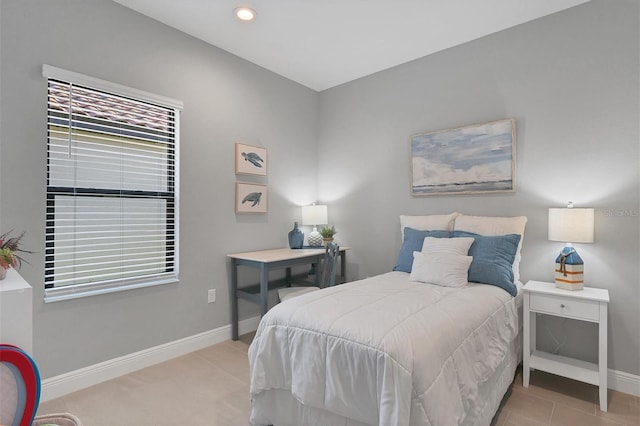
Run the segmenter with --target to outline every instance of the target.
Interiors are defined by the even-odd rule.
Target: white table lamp
[[[328,224],[327,205],[315,205],[303,206],[302,209],[302,224],[308,226],[310,225],[314,227],[312,231],[308,236],[308,245],[313,246],[323,246],[323,238],[317,229],[317,225]]]
[[[584,285],[583,275],[584,271],[584,263],[571,243],[592,243],[594,239],[594,208],[574,208],[571,202],[567,208],[549,208],[548,231],[548,240],[553,241],[565,242],[566,245],[555,261],[555,279],[556,287],[571,290],[582,290]]]

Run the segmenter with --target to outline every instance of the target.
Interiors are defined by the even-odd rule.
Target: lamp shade
[[[312,205],[308,206],[302,206],[302,221],[303,225],[319,225],[328,223],[327,206],[325,205]]]
[[[548,239],[551,241],[558,241],[568,243],[592,243],[594,240],[594,208],[550,208],[548,216]]]

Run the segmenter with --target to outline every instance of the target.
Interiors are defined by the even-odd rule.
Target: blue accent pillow
[[[410,273],[412,269],[413,259],[413,252],[416,251],[421,252],[425,237],[447,238],[451,237],[451,232],[439,230],[434,231],[428,230],[418,230],[408,227],[404,227],[404,239],[397,260],[397,265],[392,269],[395,271],[401,271]]]
[[[469,256],[474,256],[468,272],[469,281],[493,285],[502,288],[510,294],[515,297],[517,293],[517,288],[514,283],[514,276],[512,267],[521,236],[517,234],[511,234],[499,236],[485,236],[463,231],[453,231],[453,237],[473,237],[474,241],[469,250]]]

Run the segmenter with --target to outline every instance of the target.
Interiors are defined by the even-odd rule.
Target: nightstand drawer
[[[598,322],[600,317],[600,307],[598,301],[582,300],[571,298],[566,298],[553,295],[537,294],[535,293],[530,295],[530,310],[555,315]]]

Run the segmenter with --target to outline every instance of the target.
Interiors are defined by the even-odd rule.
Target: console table
[[[286,273],[286,285],[290,285],[291,279],[291,267],[300,265],[320,263],[325,254],[325,248],[295,249],[283,248],[259,251],[230,254],[226,255],[231,259],[232,266],[231,271],[231,294],[232,340],[238,340],[238,299],[242,298],[251,301],[260,305],[260,312],[262,317],[268,309],[267,295],[270,289],[282,287],[281,283],[269,283],[268,274],[270,270],[285,269]],[[238,266],[245,266],[259,269],[260,284],[238,288]],[[340,275],[344,280],[346,276],[346,247],[340,247]],[[319,275],[316,273],[316,286],[319,281]]]
[[[33,325],[33,291],[31,287],[19,274],[14,268],[9,268],[5,279],[0,281],[0,343],[13,345],[19,347],[33,357],[33,333],[32,329]]]

